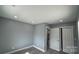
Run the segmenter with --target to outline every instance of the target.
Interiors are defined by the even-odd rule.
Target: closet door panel
[[[62,29],[63,37],[62,35],[63,39],[63,51],[69,53],[73,53],[74,51],[74,45],[73,32],[73,27],[71,26],[67,27],[66,27]]]
[[[59,46],[59,28],[52,28],[50,32],[50,48],[55,50],[60,51]]]

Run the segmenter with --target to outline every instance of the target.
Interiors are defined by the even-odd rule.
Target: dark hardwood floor
[[[49,49],[47,50],[49,51],[43,52],[42,52],[39,50],[33,47],[30,47],[32,48],[22,50],[11,54],[68,54],[64,52],[59,52],[55,50]]]

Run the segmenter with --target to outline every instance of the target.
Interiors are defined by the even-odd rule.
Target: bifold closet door
[[[50,31],[50,40],[49,44],[50,42],[49,46],[50,44],[49,48],[59,51],[60,50],[59,47],[60,49],[59,44],[59,28],[52,28]]]
[[[73,34],[73,26],[70,26],[62,28],[62,32],[63,36],[62,34],[63,42],[63,51],[69,53],[73,53],[74,51],[73,52],[74,48],[74,41],[73,37],[74,39]]]

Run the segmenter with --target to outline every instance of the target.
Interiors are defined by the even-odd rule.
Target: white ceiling
[[[63,22],[75,21],[77,19],[75,19],[77,15],[77,10],[78,6],[69,6],[67,5],[63,6],[65,5],[60,6],[56,5],[18,5],[14,6],[10,5],[12,6],[8,5],[10,6],[0,6],[0,16],[10,18],[14,20],[20,21],[32,24],[49,23],[47,24],[55,23],[59,23],[61,19],[62,21],[63,19]],[[13,16],[18,16],[16,18]]]

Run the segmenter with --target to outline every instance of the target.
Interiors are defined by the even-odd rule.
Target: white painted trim
[[[38,47],[34,45],[32,46],[39,50],[43,52],[47,52],[45,50]]]
[[[29,46],[27,47],[26,47],[19,49],[12,51],[6,53],[4,54],[9,54],[19,51],[26,49],[33,47],[34,46]]]

